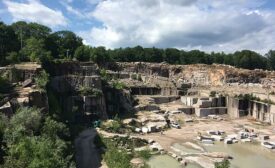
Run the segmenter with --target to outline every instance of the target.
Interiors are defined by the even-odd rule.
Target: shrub
[[[133,80],[137,80],[138,78],[137,79],[137,74],[132,74],[131,77]]]
[[[8,53],[8,54],[6,58],[7,62],[10,64],[14,63],[18,63],[20,60],[19,61],[19,56],[17,52],[12,52]]]
[[[130,162],[131,158],[131,156],[127,154],[127,151],[122,149],[119,150],[113,146],[108,146],[108,150],[106,152],[104,156],[104,159],[108,167],[117,168],[131,168]]]
[[[98,97],[103,95],[102,91],[96,88],[87,87],[81,86],[79,90],[80,94],[83,96],[93,96]]]
[[[210,93],[210,97],[215,97],[217,93],[215,92],[217,91],[211,91]]]
[[[215,163],[215,168],[230,168],[230,162],[227,160],[222,161],[224,162],[217,163],[219,162]]]
[[[49,76],[46,72],[46,70],[45,72],[44,70],[40,72],[37,76],[36,78],[35,76],[35,82],[38,88],[45,90],[43,89],[45,89],[47,84],[49,80]]]
[[[106,70],[104,69],[100,69],[100,75],[102,78],[102,79],[107,81],[111,79],[110,78],[109,75],[108,75]]]
[[[8,124],[8,119],[5,115],[0,113],[0,141],[3,135],[4,131]]]
[[[145,160],[149,160],[150,159],[152,155],[150,151],[151,150],[141,150],[143,151],[138,151],[137,154],[137,156],[143,158]]]
[[[113,83],[112,81],[112,87],[118,90],[121,90],[126,88],[126,85],[123,83],[118,81],[114,81]]]
[[[7,128],[5,129],[4,138],[7,143],[8,144],[12,144],[16,142],[24,136],[31,136],[39,132],[39,130],[41,126],[42,114],[39,109],[23,107],[18,109],[15,115],[11,116],[13,117],[11,118]]]
[[[122,128],[122,126],[121,122],[114,120],[111,120],[104,122],[101,124],[101,128],[107,131],[112,132],[120,132],[121,128]]]
[[[93,93],[93,89],[89,87],[85,87],[81,86],[79,90],[81,95],[85,96],[90,95]]]

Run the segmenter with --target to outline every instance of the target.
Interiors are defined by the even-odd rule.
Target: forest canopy
[[[123,48],[107,49],[103,46],[97,47],[93,47],[83,44],[82,39],[73,32],[65,30],[54,32],[48,27],[37,23],[28,23],[21,20],[10,25],[0,22],[0,66],[29,61],[35,61],[42,62],[57,59],[75,59],[81,61],[93,61],[99,64],[103,64],[106,62],[116,61],[123,62],[166,62],[172,64],[194,64],[198,63],[207,64],[214,64],[212,63],[232,65],[240,68],[253,69],[262,69],[275,70],[275,50],[271,50],[267,53],[263,55],[250,50],[237,51],[233,53],[215,52],[208,53],[198,50],[185,51],[174,48],[145,48],[141,46]]]

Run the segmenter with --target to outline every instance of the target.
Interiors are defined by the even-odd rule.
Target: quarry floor
[[[260,135],[270,135],[270,141],[275,142],[275,126],[267,125],[245,118],[241,119],[234,119],[236,120],[225,119],[220,121],[213,119],[195,119],[194,122],[186,123],[182,124],[180,129],[173,128],[165,130],[161,135],[161,133],[135,134],[130,134],[130,136],[135,137],[143,138],[149,140],[153,140],[159,143],[165,151],[170,152],[174,152],[173,148],[171,148],[175,143],[180,144],[178,143],[190,142],[196,139],[199,133],[203,135],[207,135],[207,131],[212,130],[217,130],[224,131],[228,135],[232,134],[236,134],[245,128],[251,130]],[[97,128],[97,132],[106,136],[110,136],[111,137],[115,135],[122,136],[128,136],[125,134],[121,134],[109,133]],[[102,163],[102,168],[106,168],[106,164]],[[233,164],[239,163],[237,159]],[[187,116],[182,116],[178,116],[184,118]],[[240,147],[241,150],[244,147]],[[268,153],[264,155],[269,155]]]
[[[245,119],[230,120],[226,121],[221,121],[205,119],[205,120],[198,121],[193,123],[187,123],[183,125],[180,129],[173,128],[169,129],[162,134],[158,133],[152,133],[144,135],[138,135],[141,137],[148,139],[152,139],[159,143],[165,150],[170,151],[171,149],[171,145],[175,143],[188,141],[196,139],[198,135],[198,133],[205,134],[206,134],[206,131],[213,130],[220,130],[224,131],[227,135],[231,134],[235,134],[244,129],[244,128],[253,129],[255,133],[263,134],[265,135],[269,135],[271,141],[275,141],[275,126],[266,126],[262,125],[259,123]]]

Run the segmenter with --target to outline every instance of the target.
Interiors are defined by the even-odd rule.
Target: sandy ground
[[[165,151],[172,152],[173,154],[174,150],[170,147],[175,143],[182,143],[194,140],[198,135],[200,133],[205,136],[209,130],[216,130],[225,131],[226,135],[232,134],[236,134],[240,131],[246,128],[250,130],[253,129],[255,133],[262,134],[270,136],[270,140],[275,142],[275,126],[265,126],[258,122],[253,121],[246,119],[229,120],[225,120],[219,121],[212,119],[201,119],[192,123],[186,123],[179,129],[172,128],[167,130],[162,134],[161,133],[137,134],[132,134],[129,136],[143,138],[148,140],[152,139],[159,143]],[[121,136],[126,136],[128,135],[109,133],[99,129],[97,129],[98,132],[106,136],[112,136],[116,135]],[[209,158],[207,161],[202,161],[204,165],[209,162]],[[210,165],[213,166],[213,164],[211,161]],[[195,158],[198,159],[200,158]],[[205,166],[208,167],[210,166]]]
[[[167,130],[162,134],[158,132],[159,133],[139,134],[131,134],[132,137],[138,137],[146,139],[152,139],[159,143],[166,151],[171,151],[171,145],[175,143],[188,141],[196,139],[199,133],[204,134],[210,130],[216,130],[225,131],[226,135],[232,134],[236,134],[240,131],[244,129],[244,128],[253,129],[255,133],[263,134],[265,135],[269,135],[271,141],[275,141],[275,126],[264,126],[257,122],[251,121],[245,118],[246,119],[226,120],[221,121],[206,119],[202,120],[191,123],[187,123],[182,125],[181,129],[172,128]],[[126,136],[125,135],[110,133],[98,129],[97,131],[102,134],[109,136],[117,135]]]

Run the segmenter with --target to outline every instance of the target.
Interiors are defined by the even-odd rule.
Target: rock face
[[[0,107],[0,112],[4,113],[6,116],[10,117],[13,113],[12,107],[10,103],[11,102],[7,102],[7,103]]]
[[[41,109],[43,113],[44,112],[48,112],[49,109],[48,104],[48,97],[46,92],[37,90],[32,90],[29,94],[28,101],[29,99],[29,104],[30,106],[34,106]]]
[[[47,65],[46,70],[50,73],[51,79],[49,85],[63,111],[67,113],[72,113],[77,112],[77,115],[84,116],[98,116],[103,119],[113,116],[117,113],[145,111],[161,111],[161,105],[177,100],[183,95],[196,93],[191,90],[197,87],[204,87],[209,90],[211,87],[215,89],[219,86],[223,89],[228,87],[232,87],[235,95],[234,87],[245,84],[244,87],[257,86],[263,90],[266,85],[270,87],[275,86],[275,72],[259,70],[250,70],[240,69],[225,65],[205,65],[201,64],[191,65],[171,65],[164,63],[144,63],[140,62],[132,63],[110,63],[105,68],[108,75],[127,86],[128,90],[112,87],[105,81],[101,79],[98,65],[91,62],[87,62],[83,63],[75,61],[70,61],[66,62],[58,62]],[[16,65],[4,67],[0,67],[0,75],[7,78],[12,82],[17,84],[18,88],[14,92],[4,96],[0,101],[0,111],[4,112],[10,115],[20,106],[33,106],[41,108],[46,112],[49,110],[47,94],[34,88],[33,78],[42,70],[41,65],[34,63],[25,63]],[[270,122],[275,123],[275,113],[269,115],[268,111],[274,111],[275,107],[274,105],[269,106],[264,104],[259,108],[259,102],[250,102],[251,107],[248,112],[257,119],[261,121],[270,120]],[[247,108],[239,108],[238,104],[242,104],[242,102],[234,99],[228,99],[227,104],[232,104],[227,110],[232,116],[240,117],[241,112]],[[206,114],[219,113],[226,113],[224,105],[220,106],[221,108],[210,111],[210,105],[206,106],[206,101],[199,107],[205,111],[198,111],[189,108],[187,113],[202,113]],[[135,102],[134,96],[150,97],[150,99],[144,99],[145,104],[140,101],[143,99],[136,99],[141,102]],[[211,107],[214,106],[212,101]],[[183,111],[188,109],[186,107]]]
[[[163,63],[145,63],[141,62],[129,63],[122,62],[120,63],[116,63],[116,66],[112,65],[107,66],[108,69],[115,71],[133,73],[137,73],[144,74],[148,76],[160,76],[158,82],[160,82],[161,77],[167,78],[171,81],[175,82],[176,86],[180,86],[183,83],[191,83],[195,85],[201,86],[205,86],[209,85],[214,86],[220,86],[226,83],[260,83],[266,79],[271,79],[275,74],[274,72],[261,70],[250,70],[235,68],[231,66],[214,64],[212,65],[199,64],[189,65],[171,65]]]
[[[140,168],[144,167],[145,163],[144,162],[141,158],[133,158],[130,162],[133,167],[136,168]]]
[[[42,69],[40,64],[34,63],[24,63],[20,64],[17,64],[4,67],[0,67],[0,76],[8,78],[11,82],[15,83],[18,82],[22,82],[26,80],[31,79],[39,73]]]
[[[0,100],[0,111],[10,117],[19,107],[34,107],[41,108],[42,112],[48,112],[49,109],[48,104],[48,100],[47,93],[44,91],[39,90],[34,88],[33,78],[42,70],[41,65],[40,65],[36,63],[21,63],[23,64],[18,64],[5,67],[0,67],[0,74],[1,76],[6,78],[11,82],[16,83],[17,85],[14,90],[9,93],[5,94],[3,99]]]
[[[101,79],[99,75],[99,69],[97,65],[93,63],[66,62],[62,63],[51,64],[48,68],[48,72],[49,71],[52,77],[51,82],[50,80],[50,85],[52,89],[56,94],[59,98],[59,103],[61,104],[63,111],[70,113],[78,112],[76,115],[86,116],[86,118],[91,115],[97,115],[103,118],[107,118],[105,98],[102,89],[102,84]],[[91,90],[86,93],[82,93],[81,89],[82,90],[86,90]]]

